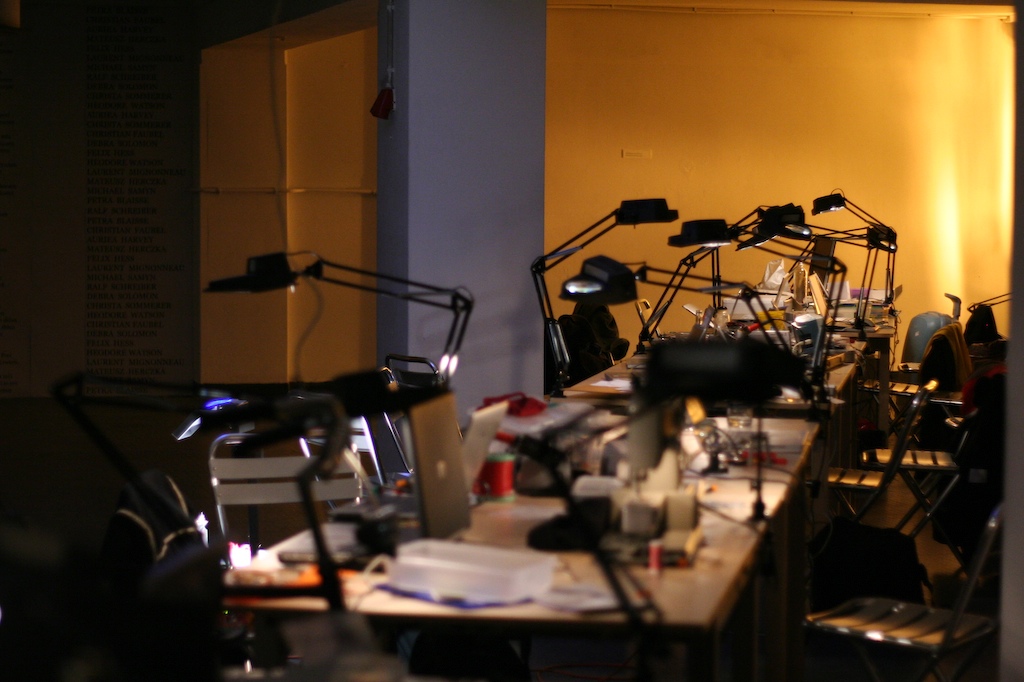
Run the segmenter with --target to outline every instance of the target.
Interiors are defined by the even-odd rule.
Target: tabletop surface
[[[764,524],[750,522],[755,497],[752,484],[755,466],[732,467],[727,475],[699,476],[699,462],[692,462],[682,473],[684,483],[697,482],[703,510],[699,519],[704,540],[690,567],[666,567],[655,573],[640,565],[628,568],[640,589],[649,595],[660,611],[659,625],[667,633],[680,636],[721,629],[755,568]],[[380,587],[387,581],[384,573],[344,573],[347,607],[371,617],[400,623],[421,620],[500,627],[506,631],[607,632],[628,626],[621,612],[576,612],[556,609],[533,602],[471,609],[397,595]],[[487,502],[473,508],[471,525],[461,541],[524,549],[529,530],[563,511],[565,503],[558,498],[519,497],[511,502]],[[762,422],[777,463],[763,468],[762,494],[769,517],[795,485],[797,473],[807,458],[818,427],[802,420],[769,418]],[[605,588],[607,584],[591,554],[583,552],[558,552],[553,587],[562,590]],[[326,602],[318,597],[253,598],[228,596],[228,605],[265,609],[301,610],[325,610]],[[229,572],[225,580],[232,585],[244,572]],[[270,572],[276,569],[272,559],[264,568]]]

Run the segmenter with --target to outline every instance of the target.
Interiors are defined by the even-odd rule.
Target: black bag
[[[812,565],[811,584],[811,611],[818,612],[838,605],[849,599],[861,597],[885,597],[913,603],[924,603],[924,586],[931,588],[926,569],[919,560],[914,539],[895,529],[868,526],[843,517],[835,517],[830,524],[816,534],[810,544]]]
[[[990,305],[984,304],[978,304],[971,307],[971,314],[966,323],[964,330],[965,341],[970,345],[981,343],[986,344],[995,341],[1001,337],[998,332],[995,318]]]
[[[168,475],[156,470],[149,470],[139,475],[140,483],[145,489],[141,490],[131,483],[125,484],[118,498],[116,509],[108,524],[100,554],[102,567],[115,593],[127,597],[135,597],[147,573],[158,564],[185,550],[205,547],[205,543],[193,521],[197,513],[177,485]]]
[[[589,321],[583,315],[573,314],[562,316],[558,319],[570,358],[569,371],[569,385],[574,384],[584,380],[612,366],[612,359],[602,349],[598,343]]]

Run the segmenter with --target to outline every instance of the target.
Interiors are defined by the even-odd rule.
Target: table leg
[[[760,666],[760,658],[758,628],[758,606],[760,602],[760,581],[758,576],[754,575],[745,588],[735,608],[731,622],[733,648],[732,665],[732,680],[757,680]]]
[[[765,549],[767,558],[771,561],[770,568],[761,579],[764,584],[763,607],[761,623],[766,639],[766,679],[785,681],[802,679],[804,672],[803,624],[806,611],[806,590],[805,521],[808,510],[807,492],[799,485],[784,504],[779,507],[770,522]],[[796,480],[802,481],[802,472]]]
[[[717,632],[712,632],[701,638],[695,639],[688,643],[686,655],[687,665],[687,679],[717,682],[721,676],[721,634]]]
[[[888,433],[890,425],[890,359],[891,355],[890,342],[888,338],[876,340],[875,346],[878,353],[878,367],[877,371],[879,384],[879,392],[878,396],[879,406],[878,429],[884,433]]]

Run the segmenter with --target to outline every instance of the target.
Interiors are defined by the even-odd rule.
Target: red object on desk
[[[517,392],[500,396],[483,398],[483,405],[484,407],[503,402],[508,402],[508,408],[507,414],[511,416],[526,417],[535,415],[544,411],[547,407],[546,403],[538,399],[529,397],[521,392]]]

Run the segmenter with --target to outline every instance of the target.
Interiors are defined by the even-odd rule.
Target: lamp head
[[[566,300],[590,303],[596,305],[611,305],[633,301],[637,298],[636,282],[634,274],[629,268],[617,261],[605,256],[595,256],[584,261],[580,274],[564,282],[560,298]]]
[[[813,235],[811,228],[805,222],[805,215],[802,207],[790,203],[785,205],[762,208],[757,209],[757,220],[752,231],[752,236],[736,248],[740,250],[761,244],[778,237],[803,240],[809,240]]]
[[[891,253],[897,252],[897,236],[895,230],[890,227],[882,225],[869,225],[867,229],[867,241],[869,248],[872,248]]]
[[[286,288],[294,284],[298,277],[298,273],[292,271],[287,256],[284,252],[263,255],[250,257],[247,262],[247,269],[245,275],[214,280],[210,282],[205,290],[207,292],[246,292],[253,293]]]
[[[634,224],[672,222],[678,218],[678,211],[668,208],[666,199],[661,198],[651,199],[627,200],[622,201],[615,213],[615,220],[617,224]]]
[[[181,424],[172,431],[172,436],[177,442],[191,437],[202,425],[203,420],[202,413],[204,411],[214,411],[223,409],[229,407],[234,407],[245,404],[244,400],[231,397],[218,397],[207,401],[202,407],[202,411],[192,411]]]
[[[667,245],[677,247],[688,247],[699,246],[709,248],[719,247],[727,245],[731,242],[728,226],[724,219],[705,219],[687,221],[683,223],[679,235],[670,236]]]
[[[813,202],[812,209],[812,215],[816,215],[823,213],[838,211],[846,207],[846,198],[840,193],[834,193],[832,194],[816,198]]]

